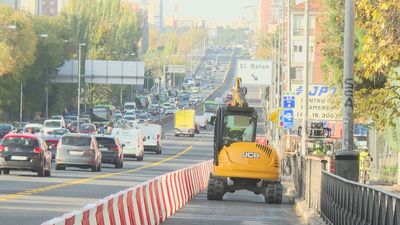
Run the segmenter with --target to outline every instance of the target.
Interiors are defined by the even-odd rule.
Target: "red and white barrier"
[[[43,223],[42,225],[147,225],[160,224],[168,217],[175,213],[178,209],[182,207],[196,195],[207,187],[208,180],[212,167],[212,161],[207,161],[196,165],[160,176],[140,185],[109,196],[94,204],[89,204],[80,210],[71,212]]]

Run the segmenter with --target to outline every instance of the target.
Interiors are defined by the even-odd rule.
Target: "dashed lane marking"
[[[19,199],[29,195],[31,195],[61,188],[87,183],[94,180],[102,179],[120,175],[134,173],[142,170],[148,168],[157,166],[169,161],[175,159],[192,150],[193,146],[191,145],[178,153],[174,155],[156,162],[148,164],[132,169],[119,172],[107,173],[98,175],[93,177],[77,179],[62,183],[50,185],[43,187],[33,189],[15,193],[13,194],[9,194],[0,196],[0,202],[16,199]]]

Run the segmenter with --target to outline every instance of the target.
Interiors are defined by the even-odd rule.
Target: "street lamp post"
[[[80,103],[81,93],[81,50],[82,46],[86,46],[86,44],[85,43],[81,43],[79,44],[78,53],[78,92],[77,109],[77,131],[79,134],[80,130],[80,107],[81,101]]]

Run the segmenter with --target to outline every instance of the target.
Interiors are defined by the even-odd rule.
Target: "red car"
[[[88,134],[95,134],[96,128],[94,124],[81,124],[79,128],[80,128],[79,132],[81,133]]]
[[[52,155],[51,151],[47,147],[45,141],[40,137],[33,134],[24,134],[10,133],[5,136],[1,142],[0,147],[0,173],[9,174],[11,170],[20,170],[36,172],[39,177],[50,176],[51,168],[51,163]]]

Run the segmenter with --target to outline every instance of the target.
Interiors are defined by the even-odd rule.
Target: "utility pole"
[[[305,33],[304,37],[305,41],[304,46],[305,54],[305,58],[303,74],[303,97],[302,99],[303,103],[302,116],[301,145],[302,149],[302,154],[303,156],[307,154],[307,148],[306,144],[307,134],[306,130],[307,130],[308,108],[308,88],[309,58],[309,9],[308,0],[305,0],[304,4],[305,4],[304,18],[305,22],[304,24],[305,28]]]
[[[291,53],[291,37],[292,34],[291,29],[291,0],[288,0],[288,12],[287,10],[288,16],[288,28],[287,33],[288,37],[287,52],[287,60],[288,78],[288,91],[291,91]]]
[[[353,118],[354,100],[353,96],[354,90],[354,0],[345,0],[345,16],[344,39],[344,66],[343,89],[344,92],[343,97],[343,129],[342,146],[344,150],[351,151],[353,150]]]
[[[21,80],[20,87],[20,113],[19,118],[20,116],[20,122],[24,121],[23,120],[23,84]]]
[[[81,132],[80,131],[80,107],[81,101],[80,103],[81,95],[81,50],[82,46],[83,46],[87,45],[83,43],[80,43],[78,49],[78,92],[77,109],[77,133]]]

